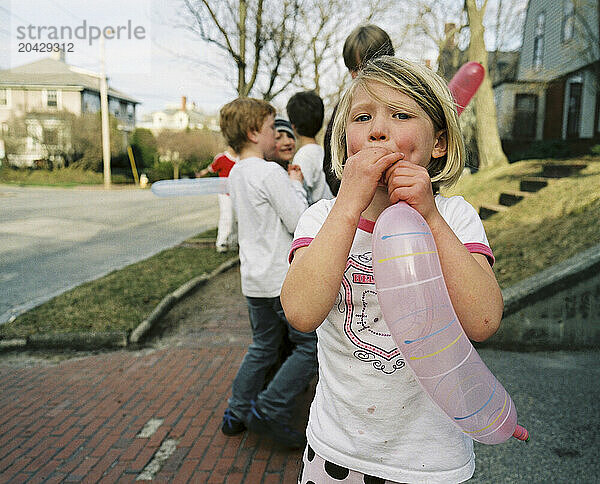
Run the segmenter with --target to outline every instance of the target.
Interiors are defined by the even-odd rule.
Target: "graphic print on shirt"
[[[361,361],[372,364],[374,368],[386,374],[391,374],[406,365],[397,346],[394,342],[380,310],[376,294],[372,265],[372,256],[371,252],[356,256],[351,254],[348,260],[342,281],[342,292],[338,307],[339,311],[344,314],[344,334],[357,348],[354,352],[354,356]]]

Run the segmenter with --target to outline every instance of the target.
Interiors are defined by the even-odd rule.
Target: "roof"
[[[70,88],[74,90],[81,90],[85,89],[100,92],[100,78],[98,74],[71,66],[60,60],[49,58],[45,58],[37,61],[10,69],[0,71],[0,86],[7,87],[22,87],[27,86],[65,88]],[[108,91],[109,96],[134,103],[139,104],[137,100],[109,86]]]

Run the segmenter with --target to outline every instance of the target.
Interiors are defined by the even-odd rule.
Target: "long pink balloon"
[[[512,436],[520,440],[529,440],[529,435],[525,428],[518,425],[515,405],[507,392],[483,362],[467,337],[454,311],[443,277],[435,243],[429,227],[420,214],[406,203],[400,202],[388,208],[378,217],[373,233],[373,269],[378,298],[384,318],[395,341],[423,389],[460,429],[475,440],[488,444],[502,443]],[[475,62],[469,62],[460,68],[448,85],[460,115],[479,87],[485,74],[483,66]]]
[[[431,398],[460,429],[475,440],[488,444],[500,443],[519,433],[515,406],[507,392],[485,365],[467,337],[453,309],[443,277],[435,243],[429,227],[419,213],[403,201],[385,209],[376,222],[373,237],[373,268],[378,298],[385,321],[408,366],[412,369],[421,385]]]

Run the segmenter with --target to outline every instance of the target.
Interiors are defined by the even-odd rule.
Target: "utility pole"
[[[104,189],[111,189],[111,165],[110,142],[109,119],[107,89],[107,82],[105,68],[104,33],[100,38],[101,64],[100,94],[101,100],[101,113],[102,135],[103,170],[104,178]]]

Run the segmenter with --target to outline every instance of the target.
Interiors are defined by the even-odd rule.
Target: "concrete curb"
[[[546,269],[502,291],[505,305],[504,316],[508,316],[529,305],[540,300],[547,298],[549,294],[555,293],[571,285],[575,282],[586,278],[593,274],[597,274],[600,269],[600,244],[597,245],[578,254],[567,260]]]
[[[540,272],[510,287],[503,290],[505,308],[502,323],[497,333],[487,341],[478,345],[502,349],[531,350],[579,349],[600,347],[600,320],[598,316],[600,307],[600,243],[566,260]]]
[[[143,337],[151,330],[155,323],[161,319],[173,306],[199,287],[203,285],[217,275],[230,269],[239,263],[239,255],[220,265],[209,274],[203,274],[192,279],[165,297],[156,307],[149,316],[136,327],[129,336],[128,340],[128,344],[138,344]]]
[[[239,264],[239,255],[226,261],[208,274],[203,274],[192,279],[182,285],[174,291],[163,298],[147,318],[138,325],[129,335],[124,331],[75,333],[51,333],[39,335],[32,335],[25,339],[0,340],[0,351],[9,351],[35,349],[67,349],[88,350],[114,348],[121,348],[138,344],[153,326],[158,321],[177,303],[217,275],[230,269]]]

